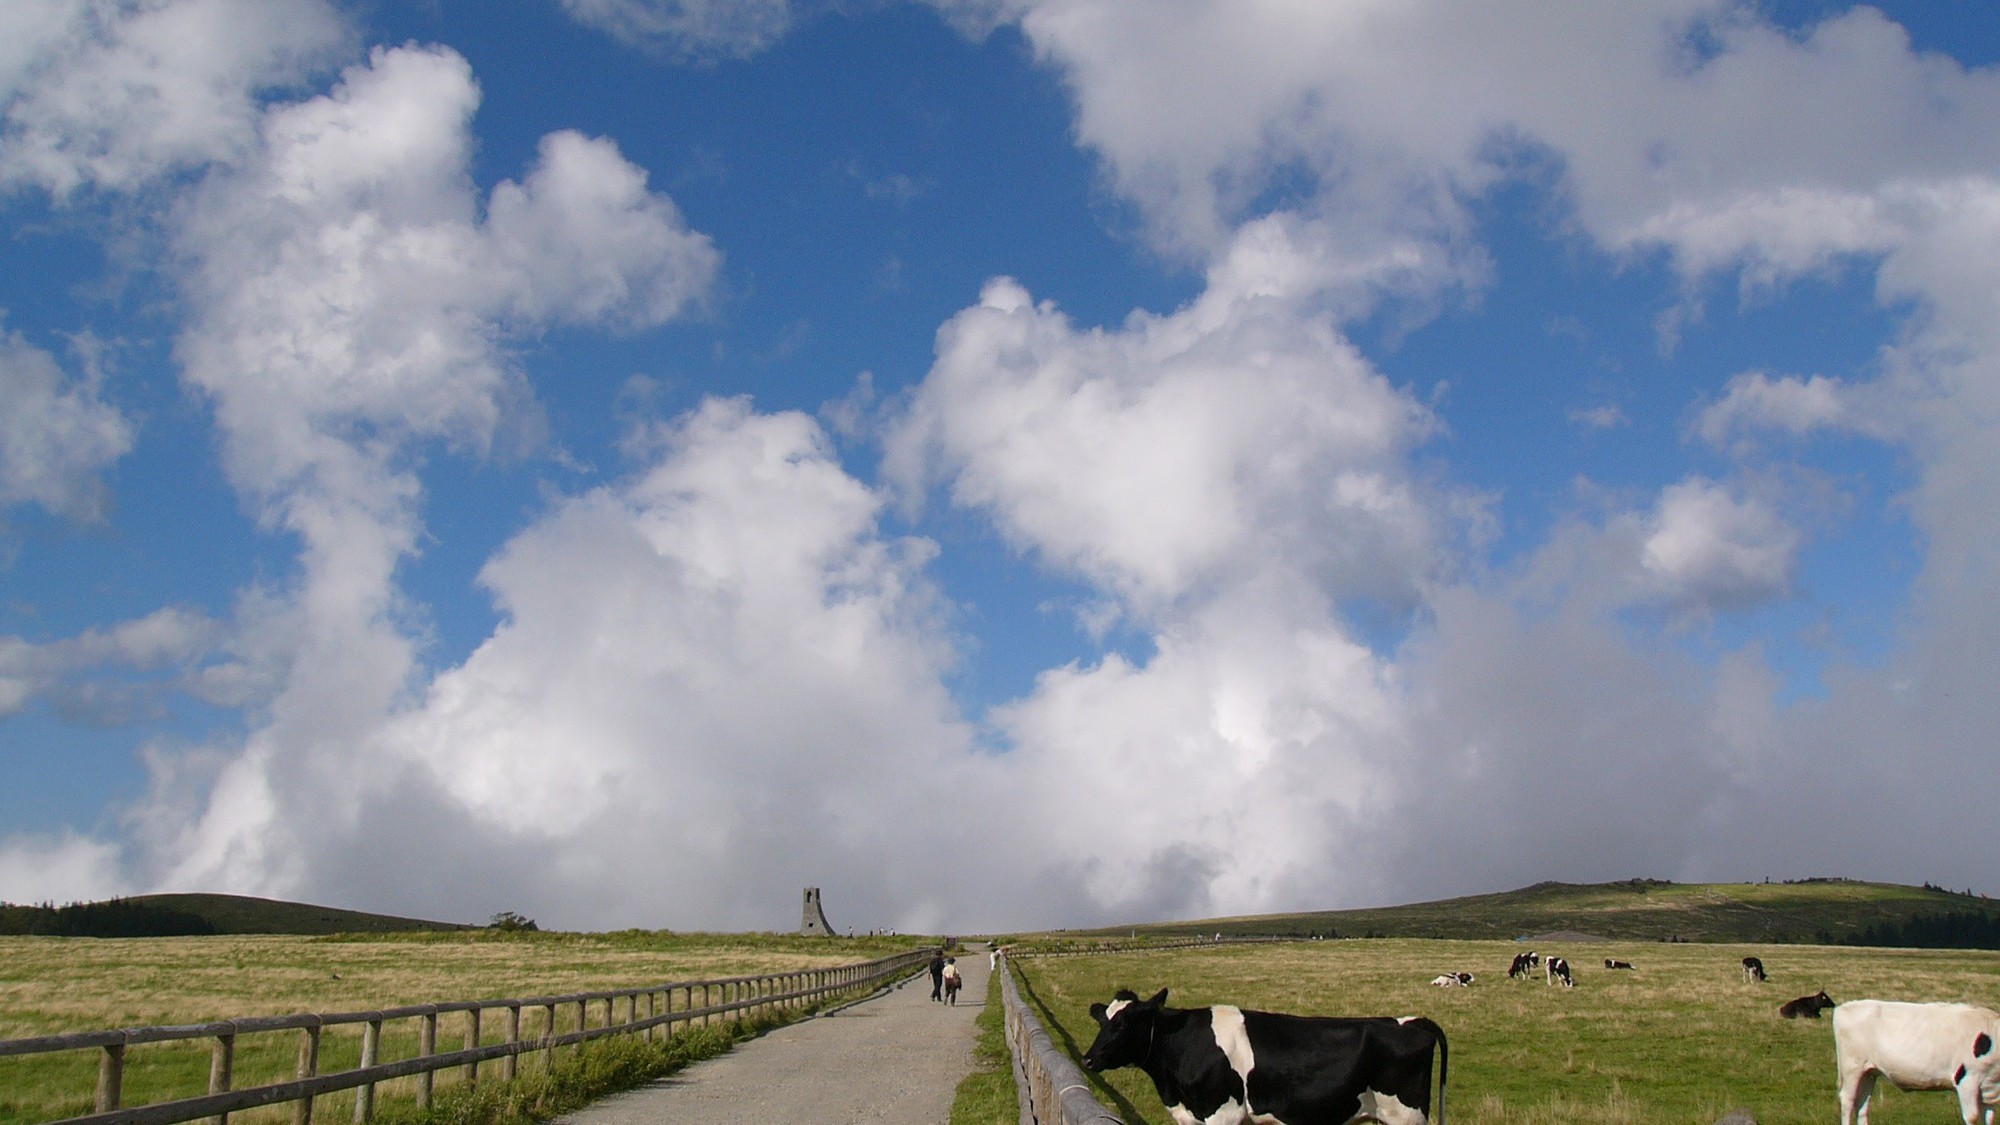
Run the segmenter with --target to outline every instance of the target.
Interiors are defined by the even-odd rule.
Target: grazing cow
[[[1547,984],[1553,985],[1559,980],[1564,987],[1574,987],[1574,982],[1568,962],[1563,957],[1551,956],[1546,959],[1544,965]]]
[[[1760,958],[1753,956],[1745,956],[1741,962],[1746,981],[1764,982],[1768,980],[1764,965]]]
[[[1454,972],[1439,975],[1430,982],[1433,986],[1444,987],[1463,987],[1470,986],[1476,979],[1472,973],[1466,972]]]
[[[1177,1009],[1165,1006],[1165,988],[1146,1001],[1122,989],[1109,1005],[1093,1004],[1091,1014],[1101,1028],[1081,1061],[1092,1072],[1135,1066],[1145,1071],[1173,1119],[1181,1125],[1337,1125],[1368,1119],[1390,1125],[1429,1125],[1431,1059],[1434,1049],[1438,1060],[1438,1125],[1443,1125],[1448,1054],[1445,1034],[1437,1024],[1423,1017],[1330,1018],[1268,1013],[1229,1006]]]
[[[1534,950],[1515,955],[1510,966],[1508,975],[1510,979],[1528,976],[1534,967],[1538,967],[1540,963],[1540,957]]]
[[[1607,958],[1604,962],[1606,970],[1633,970],[1635,967],[1631,962],[1623,960],[1619,960]]]
[[[1994,1106],[2000,1106],[2000,1013],[1966,1004],[1854,1000],[1834,1007],[1833,1023],[1840,1087],[1841,1125],[1868,1125],[1868,1106],[1878,1077],[1885,1077],[1902,1090],[1956,1090],[1964,1125],[1992,1124]]]
[[[1818,1019],[1822,1011],[1833,1009],[1837,1004],[1822,990],[1815,995],[1798,997],[1783,1004],[1778,1012],[1785,1019],[1807,1018]]]

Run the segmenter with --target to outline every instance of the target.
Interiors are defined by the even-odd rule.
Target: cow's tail
[[[1436,1114],[1432,1125],[1444,1125],[1446,1116],[1446,1091],[1448,1071],[1448,1046],[1446,1034],[1441,1026],[1428,1018],[1418,1017],[1414,1022],[1423,1027],[1435,1036],[1438,1054],[1438,1078]]]

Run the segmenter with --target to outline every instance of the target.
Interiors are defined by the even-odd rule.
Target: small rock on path
[[[929,975],[923,972],[882,995],[772,1032],[637,1089],[609,1097],[559,1120],[557,1125],[741,1125],[745,1122],[879,1123],[883,1125],[939,1125],[947,1121],[957,1085],[973,1068],[974,1020],[984,1006],[989,974],[984,950],[956,957],[966,984],[955,1007],[931,1000]]]

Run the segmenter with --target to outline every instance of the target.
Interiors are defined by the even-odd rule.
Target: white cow
[[[1911,1003],[1871,1000],[1843,1002],[1834,1008],[1833,1022],[1840,1087],[1841,1125],[1868,1125],[1868,1105],[1879,1075],[1904,1090],[1956,1090],[1964,1125],[1987,1125],[1993,1125],[1994,1109],[2000,1103],[2000,1012],[1958,1003]]]

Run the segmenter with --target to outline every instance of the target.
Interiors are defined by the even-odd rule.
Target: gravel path
[[[610,1097],[558,1121],[562,1125],[740,1125],[744,1122],[913,1125],[940,1125],[947,1121],[956,1086],[973,1069],[974,1021],[984,1004],[989,974],[985,951],[972,951],[956,958],[966,984],[955,1007],[931,1001],[929,975],[920,974],[882,996],[779,1029],[639,1089]]]

